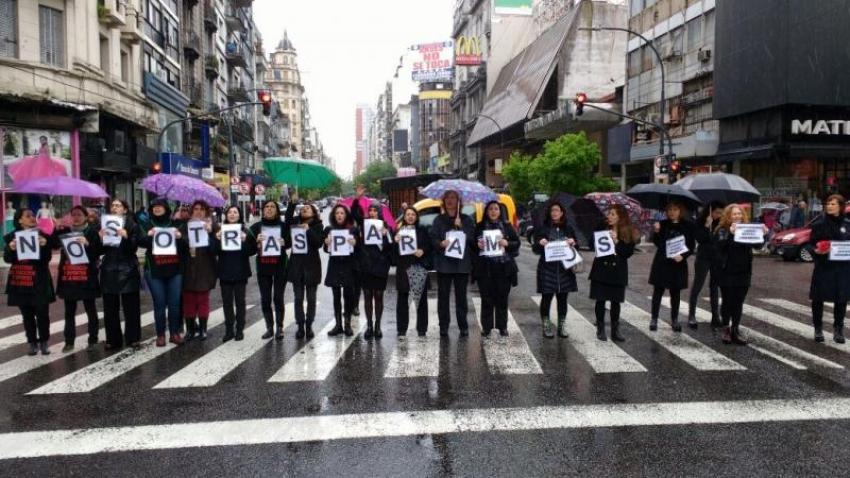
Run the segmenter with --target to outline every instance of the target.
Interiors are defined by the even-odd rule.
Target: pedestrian
[[[249,258],[256,254],[257,242],[250,229],[245,227],[240,208],[236,206],[230,206],[223,212],[223,227],[229,225],[239,225],[239,250],[225,250],[222,241],[222,229],[216,232],[213,248],[218,260],[218,273],[225,318],[225,333],[222,342],[233,340],[240,341],[244,339],[244,331],[246,311],[246,288],[247,282],[252,274]]]
[[[609,232],[613,243],[614,254],[604,255],[597,249],[589,276],[590,282],[590,298],[595,300],[595,312],[597,332],[597,339],[603,341],[607,340],[605,325],[606,302],[610,304],[611,340],[624,343],[625,339],[620,333],[619,324],[621,305],[625,300],[625,290],[628,284],[628,260],[633,255],[636,245],[640,239],[640,232],[632,225],[628,212],[623,205],[615,204],[608,209],[604,226],[598,229]]]
[[[651,321],[649,327],[651,331],[656,331],[661,302],[665,290],[669,290],[670,295],[671,325],[674,332],[681,332],[681,327],[678,318],[681,290],[688,288],[688,269],[687,258],[691,255],[695,245],[693,226],[686,218],[684,206],[672,200],[666,207],[665,211],[667,219],[654,223],[652,240],[656,247],[656,251],[650,271],[649,284],[653,286],[653,292],[651,304]],[[682,252],[669,257],[667,251],[669,247],[677,247],[683,239],[685,247]]]
[[[357,271],[356,258],[359,253],[360,243],[358,230],[349,211],[345,206],[337,205],[332,210],[330,216],[330,225],[324,229],[324,250],[331,254],[328,260],[325,282],[325,286],[332,288],[335,323],[335,327],[327,333],[330,337],[343,333],[347,336],[352,336],[351,318],[355,301],[355,285],[357,281]],[[333,255],[331,244],[333,231],[345,231],[348,248],[347,252],[340,255]]]
[[[481,300],[481,327],[483,336],[488,336],[493,328],[497,329],[501,336],[508,336],[507,324],[509,296],[511,288],[518,285],[518,269],[514,258],[519,255],[520,241],[519,237],[513,226],[503,219],[500,202],[493,200],[486,204],[483,218],[476,226],[474,234],[476,239],[474,250],[477,254],[473,258],[473,280],[478,283]],[[484,231],[498,231],[497,252],[492,255],[484,254],[485,249],[489,249]]]
[[[188,228],[191,221],[199,221],[203,223],[204,230],[207,235],[207,246],[189,247],[189,253],[184,262],[182,300],[182,309],[187,331],[186,340],[191,342],[196,336],[202,341],[206,340],[208,321],[210,310],[210,291],[216,287],[217,278],[216,271],[216,258],[210,243],[210,237],[217,232],[217,226],[213,223],[210,213],[210,209],[206,202],[198,200],[194,202],[191,208],[191,217],[184,229],[184,235],[189,236],[196,233]]]
[[[8,306],[18,306],[22,317],[29,349],[28,355],[36,355],[40,350],[43,355],[49,354],[48,343],[50,332],[49,304],[56,300],[49,265],[52,255],[49,238],[44,232],[39,230],[36,216],[30,208],[24,207],[18,209],[13,217],[14,232],[8,233],[4,238],[4,261],[10,265],[5,292],[8,296]],[[20,259],[16,235],[20,231],[36,231],[38,237],[39,255],[38,259]]]
[[[391,264],[392,246],[390,230],[390,226],[380,218],[382,205],[375,201],[369,205],[365,219],[358,200],[352,204],[352,215],[356,222],[365,224],[363,219],[378,220],[381,224],[381,228],[376,232],[380,237],[381,244],[366,244],[367,235],[371,232],[364,227],[360,228],[360,234],[359,241],[361,245],[358,254],[358,280],[363,292],[365,314],[367,318],[367,328],[363,337],[368,340],[372,338],[380,339],[383,335],[381,329],[381,322],[384,306],[384,296]]]
[[[712,329],[720,328],[719,301],[719,290],[716,267],[717,261],[717,250],[714,243],[714,232],[719,224],[720,218],[724,210],[724,204],[717,202],[712,202],[711,204],[702,208],[700,215],[694,227],[694,238],[697,243],[696,259],[694,265],[694,274],[693,285],[690,291],[689,304],[688,326],[693,329],[697,329],[696,312],[700,294],[707,277],[709,277],[709,292],[711,312],[711,325]]]
[[[252,233],[257,239],[258,252],[256,260],[257,282],[260,290],[261,306],[267,330],[261,338],[270,339],[274,334],[275,340],[281,340],[285,337],[283,332],[284,314],[284,296],[286,280],[287,259],[286,250],[289,249],[289,226],[281,221],[281,215],[277,202],[273,200],[266,200],[263,205],[261,220],[250,227]],[[277,238],[277,254],[264,254],[265,244],[272,230]]]
[[[98,343],[99,319],[95,299],[101,295],[98,280],[98,259],[100,248],[100,238],[95,228],[89,225],[85,207],[77,205],[70,210],[70,226],[58,227],[51,239],[52,248],[61,248],[57,277],[57,295],[64,300],[65,323],[64,332],[65,345],[62,352],[73,350],[76,337],[76,313],[78,301],[82,301],[87,318],[88,332],[88,346],[92,347]],[[75,241],[84,253],[87,263],[72,264],[62,239]],[[69,245],[69,249],[75,246]]]
[[[545,248],[548,243],[554,241],[565,241],[570,248],[575,246],[575,231],[566,219],[566,211],[560,203],[554,202],[548,206],[542,227],[535,228],[532,249],[534,253],[540,255],[536,271],[537,292],[541,294],[540,311],[543,337],[554,338],[553,325],[549,317],[553,298],[557,300],[557,332],[559,337],[564,338],[568,337],[565,326],[568,308],[568,293],[577,291],[577,283],[575,274],[572,268],[567,269],[561,261],[547,262],[545,256]]]
[[[846,343],[843,331],[848,299],[850,299],[850,261],[834,259],[830,253],[835,241],[850,241],[850,220],[845,215],[845,200],[843,196],[835,194],[828,197],[824,203],[825,213],[812,224],[810,243],[815,252],[815,262],[811,280],[810,295],[816,342],[824,342],[822,327],[824,302],[832,302],[834,306],[834,342],[841,344]]]
[[[803,200],[799,200],[791,209],[789,221],[789,228],[794,229],[803,228],[805,225],[807,213],[807,203]]]
[[[395,271],[397,296],[396,315],[397,332],[398,336],[406,336],[409,320],[409,303],[411,299],[416,303],[416,327],[419,337],[425,337],[428,327],[428,309],[427,292],[429,288],[428,271],[432,268],[431,259],[431,244],[427,229],[419,224],[419,214],[414,208],[408,207],[403,211],[402,225],[399,231],[411,229],[415,231],[416,247],[412,254],[402,255],[400,250],[402,237],[399,233],[394,237],[397,245],[394,249],[396,272]],[[418,297],[411,297],[411,277],[418,278],[423,281],[421,293]]]
[[[441,337],[447,337],[450,320],[450,295],[452,287],[454,288],[456,318],[461,338],[469,335],[467,317],[468,312],[467,293],[470,274],[472,270],[471,249],[475,243],[475,224],[472,218],[462,213],[463,206],[458,191],[448,190],[442,195],[442,212],[435,219],[430,231],[434,265],[438,279],[438,317]]]
[[[735,242],[735,232],[737,227],[748,222],[746,211],[738,205],[732,204],[724,209],[720,220],[714,232],[714,240],[717,252],[716,259],[718,265],[715,270],[718,275],[717,281],[721,289],[722,297],[721,313],[724,330],[722,337],[722,341],[727,344],[747,345],[747,341],[739,329],[742,316],[744,303],[751,283],[753,254],[753,249],[762,245]],[[764,236],[768,233],[768,228],[762,224]]]
[[[104,321],[106,336],[106,350],[121,348],[124,343],[134,348],[140,347],[141,331],[140,293],[141,279],[137,254],[141,230],[133,219],[126,201],[114,198],[110,204],[111,215],[117,216],[123,220],[123,226],[112,229],[102,229],[98,232],[102,246],[101,250],[100,285],[103,297]],[[121,239],[117,245],[106,245],[104,239],[105,235],[113,235]],[[123,338],[121,328],[120,313],[123,307],[125,326]]]
[[[354,302],[352,312],[353,316],[360,317],[360,309],[359,307],[362,289],[359,279],[354,286]],[[355,190],[355,194],[352,202],[352,206],[359,203],[364,196],[366,191],[365,185],[361,183],[356,185]],[[352,219],[354,220],[354,223],[362,232],[363,228],[363,218],[361,213],[359,218],[352,215]],[[355,264],[359,269],[359,263]]]
[[[402,202],[400,206],[399,216],[402,216],[408,208],[409,206],[407,202]]]
[[[295,203],[291,200],[285,214],[285,223],[289,225],[290,234],[297,229],[305,230],[306,247],[302,248],[292,247],[286,278],[293,285],[295,318],[297,325],[296,339],[300,340],[306,337],[309,340],[315,337],[312,327],[316,312],[317,288],[321,281],[321,261],[319,252],[324,240],[323,224],[318,211],[315,206],[305,206],[301,208],[299,216],[295,217]],[[307,303],[307,309],[305,314],[304,305],[305,295]],[[290,237],[290,244],[295,244]]]

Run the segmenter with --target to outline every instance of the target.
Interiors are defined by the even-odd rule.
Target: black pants
[[[722,287],[722,296],[721,315],[724,327],[730,325],[737,327],[740,323],[743,312],[743,308],[749,287]]]
[[[548,318],[550,313],[553,298],[556,298],[557,302],[557,318],[564,318],[567,316],[568,306],[568,293],[566,292],[554,294],[552,293],[543,293],[540,304],[540,313],[541,317]]]
[[[367,319],[370,321],[374,318],[378,324],[382,318],[384,305],[383,300],[385,290],[369,289],[363,288],[364,308]]]
[[[284,318],[284,300],[285,278],[282,273],[277,275],[258,275],[257,280],[260,292],[261,306],[267,328],[271,329],[274,324],[282,325]]]
[[[711,271],[711,261],[708,259],[702,259],[698,258],[695,263],[695,270],[693,282],[689,298],[689,317],[695,317],[698,304],[699,297],[706,280],[706,277],[710,275],[709,286],[710,303],[712,318],[715,322],[719,317],[719,288],[716,277],[716,274]]]
[[[296,323],[301,325],[305,324],[305,315],[304,306],[305,292],[307,301],[306,320],[306,324],[312,324],[315,318],[316,308],[317,286],[306,286],[303,284],[293,284],[294,298],[294,310]]]
[[[595,313],[597,324],[604,323],[606,309],[605,305],[607,301],[600,300],[595,301]],[[610,303],[610,317],[612,326],[620,321],[619,320],[621,309],[621,303],[612,301]]]
[[[353,290],[353,299],[352,306],[351,310],[357,309],[359,306],[360,298],[362,293],[362,289],[358,282],[358,283],[354,285]]]
[[[235,332],[240,333],[244,330],[246,313],[246,282],[221,282],[221,290],[225,319],[226,332],[230,333],[234,333],[234,322],[235,324]]]
[[[450,322],[450,294],[452,286],[454,286],[455,295],[456,317],[457,323],[460,330],[468,330],[467,316],[468,312],[467,293],[467,288],[469,280],[469,274],[461,273],[438,273],[438,317],[440,329],[444,331],[448,329]]]
[[[839,303],[834,303],[833,318],[834,316],[834,330],[838,331],[842,329],[844,325],[844,320],[846,315],[847,305],[846,301]],[[823,315],[824,301],[812,301],[812,307],[813,323],[816,328],[821,329],[823,321]]]
[[[19,306],[23,320],[27,342],[31,344],[48,341],[50,333],[49,304],[41,305],[25,305]]]
[[[76,338],[76,321],[75,319],[78,301],[74,300],[64,299],[65,313],[64,337],[66,344],[73,344]],[[88,323],[88,343],[93,344],[97,343],[98,339],[99,322],[95,299],[82,300]]]
[[[495,276],[489,276],[477,279],[481,298],[481,326],[483,331],[487,332],[495,328],[501,331],[507,329],[509,295],[511,290],[511,284],[509,279],[505,277]]]
[[[656,319],[659,317],[661,302],[666,289],[662,287],[654,287],[653,292],[651,310],[652,318]],[[670,294],[670,298],[671,320],[677,320],[679,311],[680,301],[681,289],[669,289]]]
[[[332,287],[334,312],[337,319],[341,319],[343,316],[350,317],[353,311],[356,302],[355,287]]]
[[[409,306],[410,296],[409,292],[402,292],[398,291],[397,296],[396,315],[397,331],[399,334],[407,332],[409,321]],[[428,328],[428,308],[427,291],[423,291],[418,302],[416,312],[416,328],[419,333],[426,333]]]
[[[122,294],[103,294],[104,320],[106,335],[106,340],[108,344],[114,347],[121,347],[123,343],[132,344],[140,341],[141,337],[141,327],[140,296],[138,291]],[[124,312],[125,326],[124,336],[122,341],[120,314],[122,307]]]

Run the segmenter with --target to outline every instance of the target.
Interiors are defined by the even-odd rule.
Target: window
[[[273,76],[275,80],[281,80],[280,70],[274,70],[273,72]]]
[[[17,0],[0,0],[0,57],[11,57],[13,58],[17,56]]]
[[[631,0],[630,5],[630,16],[632,17],[638,14],[642,11],[644,2],[644,0]]]
[[[641,50],[637,49],[632,52],[628,55],[628,76],[633,77],[639,75],[641,72]]]
[[[124,82],[129,82],[130,72],[130,55],[128,51],[121,49],[121,80]]]
[[[708,39],[713,39],[715,35],[715,9],[705,14],[705,28],[704,26],[705,33],[705,37],[708,41]]]
[[[100,67],[102,71],[105,75],[108,75],[110,69],[109,66],[109,43],[108,39],[104,36],[100,36]]]
[[[64,31],[63,12],[49,7],[39,6],[39,23],[40,57],[42,63],[60,67],[64,66]]]
[[[688,52],[699,48],[702,38],[702,17],[697,17],[686,24],[687,30],[687,44]]]

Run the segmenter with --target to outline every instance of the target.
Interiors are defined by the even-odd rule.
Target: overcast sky
[[[357,103],[366,103],[374,106],[387,81],[392,79],[401,56],[413,44],[450,39],[454,0],[257,0],[253,3],[255,21],[262,35],[266,52],[273,51],[286,29],[298,53],[302,78],[310,104],[312,124],[317,127],[326,152],[335,159],[337,172],[343,177],[350,177],[355,154],[354,129],[355,108]]]

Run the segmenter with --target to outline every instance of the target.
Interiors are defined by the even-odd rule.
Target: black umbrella
[[[689,175],[674,184],[690,191],[705,203],[718,202],[725,204],[758,202],[761,195],[758,190],[743,178],[737,175],[725,173],[707,173]]]
[[[675,201],[681,203],[686,207],[690,209],[696,209],[703,202],[693,193],[684,189],[680,186],[675,184],[671,185],[669,184],[650,183],[646,184],[639,184],[630,189],[626,194],[636,200],[640,202],[642,206],[649,209],[664,210],[669,202]]]
[[[536,228],[542,226],[550,206],[555,203],[560,204],[567,213],[567,223],[571,225],[576,232],[578,245],[585,246],[589,246],[593,233],[601,223],[604,223],[605,217],[593,201],[585,198],[577,197],[567,193],[560,192],[555,194],[542,205],[535,209],[533,213],[534,223]]]

